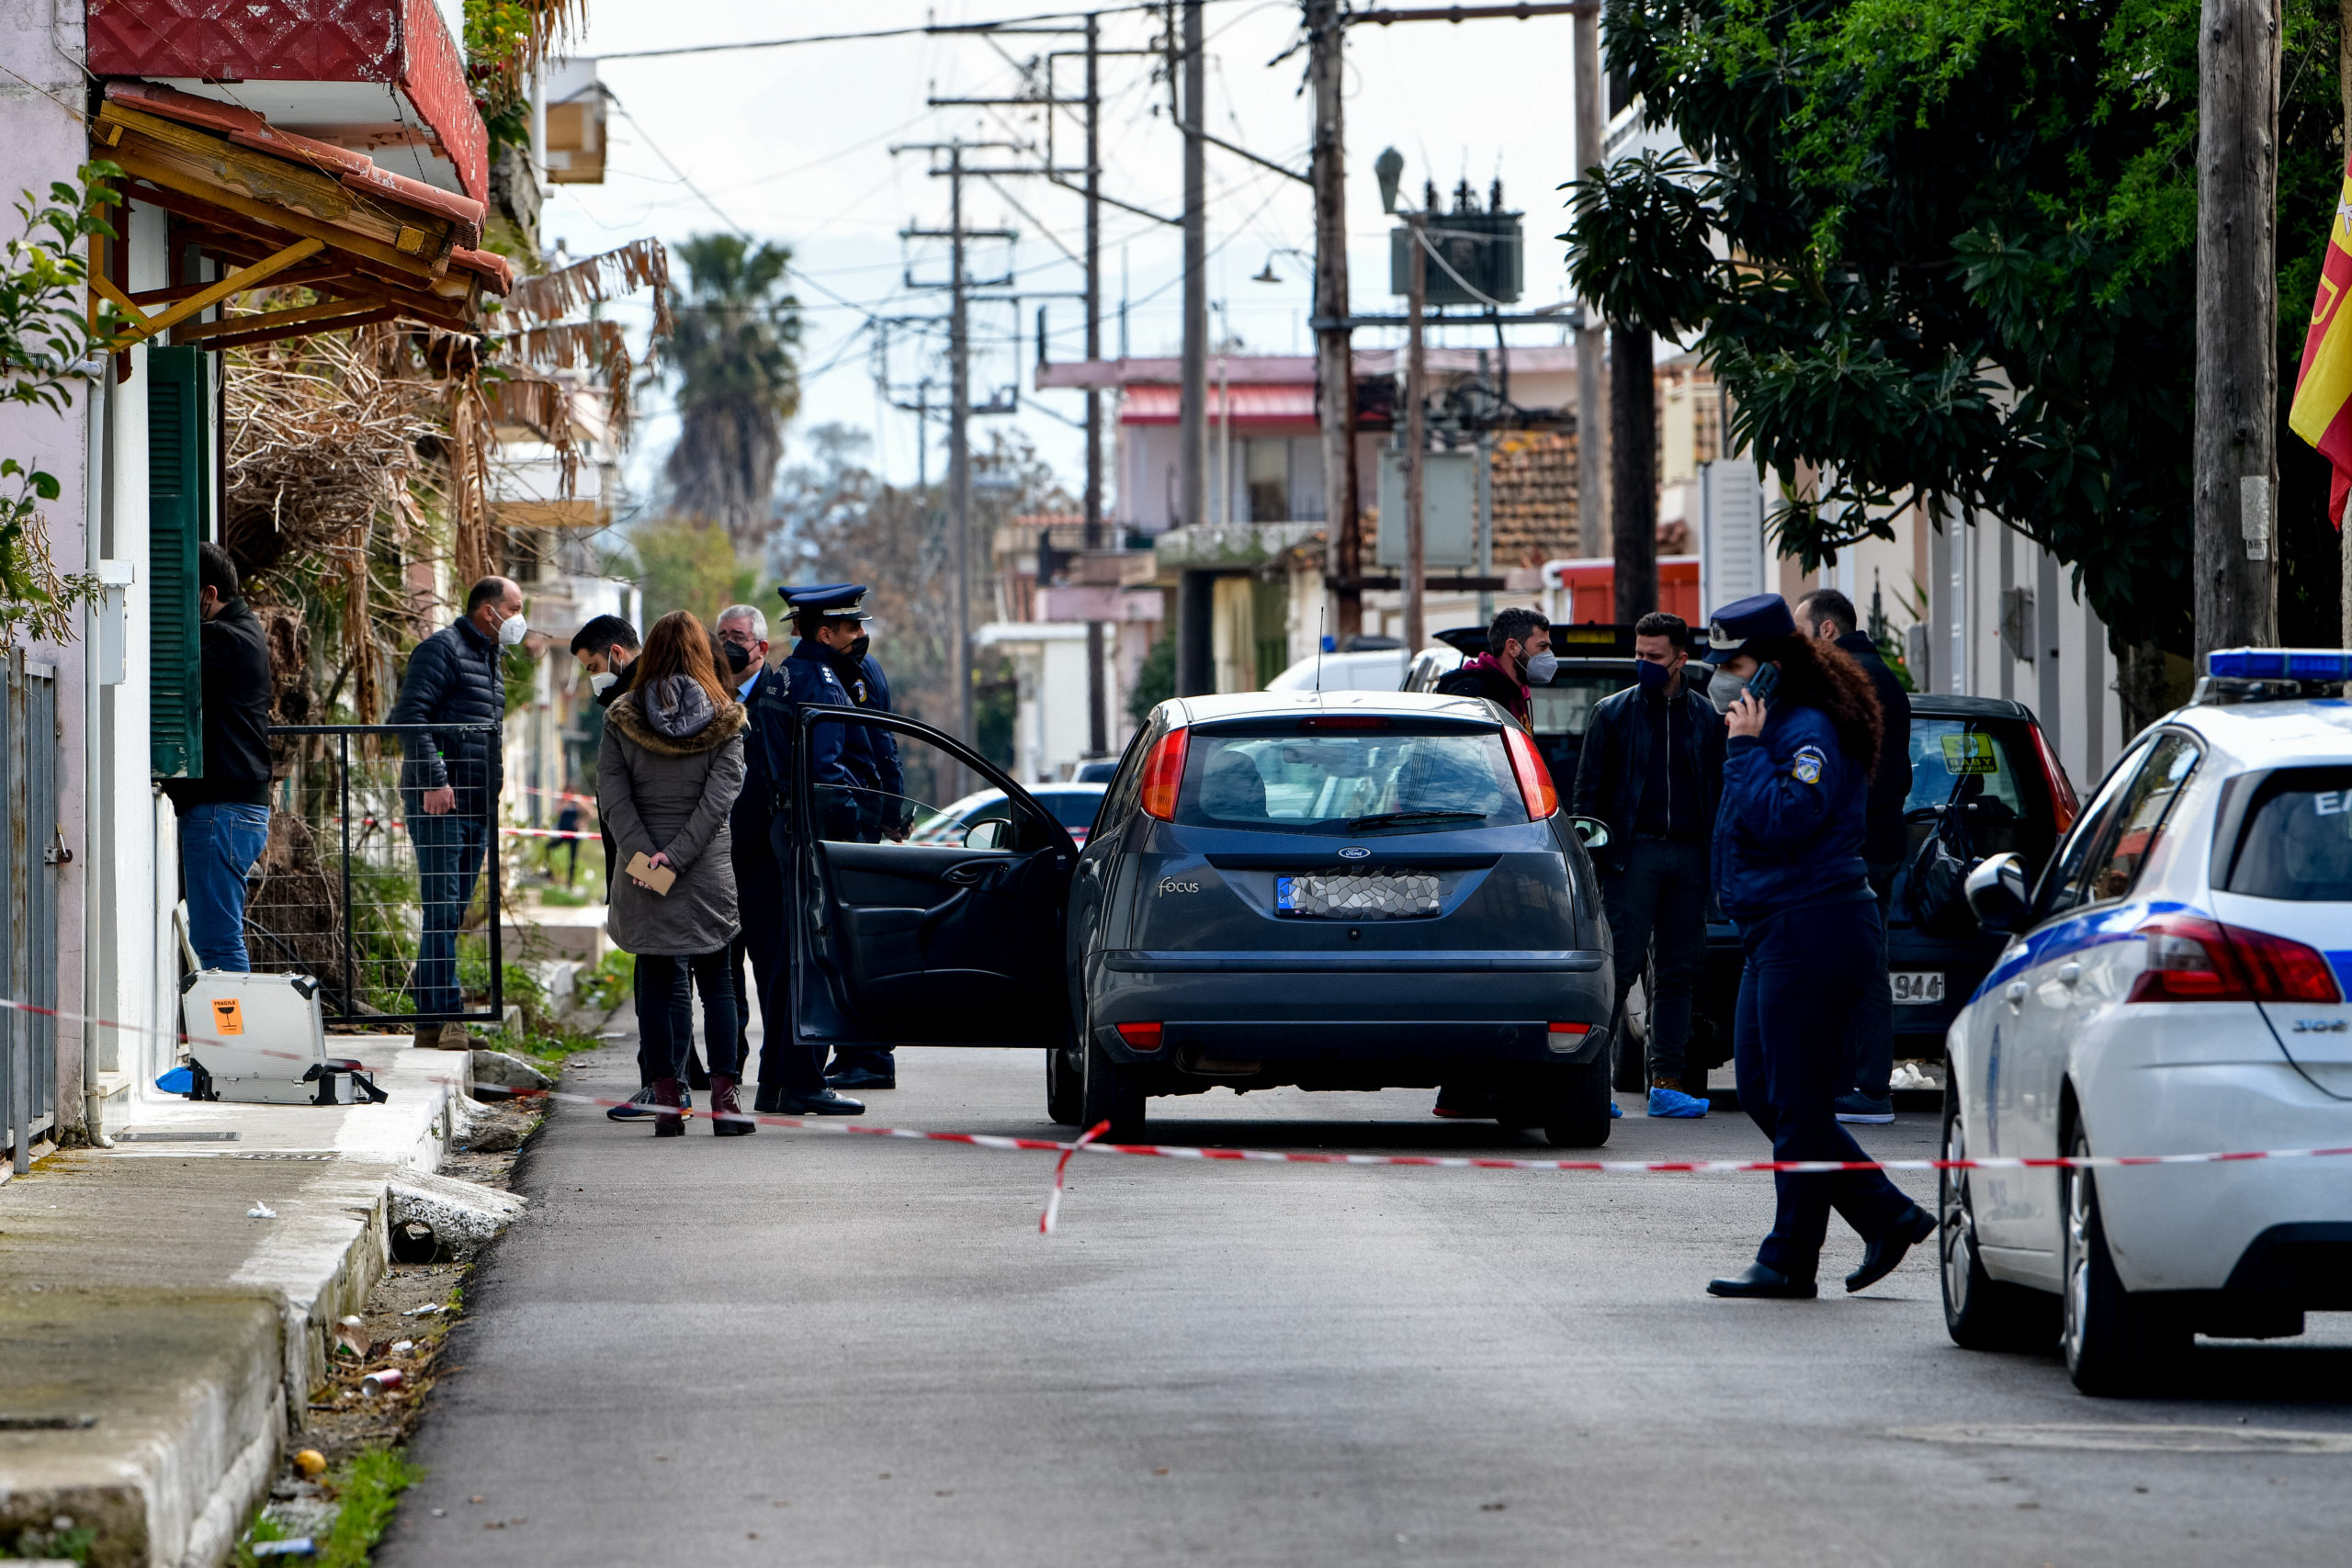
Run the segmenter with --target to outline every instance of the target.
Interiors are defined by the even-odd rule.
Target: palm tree
[[[731,234],[704,234],[686,240],[677,251],[689,270],[690,287],[667,350],[668,376],[675,381],[682,428],[665,467],[678,513],[718,524],[741,549],[754,550],[773,526],[771,496],[783,446],[783,426],[798,410],[797,352],[802,326],[797,299],[783,289],[791,254],[787,246],[751,243]]]

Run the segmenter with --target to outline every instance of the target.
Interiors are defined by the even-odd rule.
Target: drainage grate
[[[117,1142],[182,1142],[187,1143],[208,1142],[238,1142],[243,1135],[237,1131],[154,1130],[151,1131],[125,1130],[109,1134]]]

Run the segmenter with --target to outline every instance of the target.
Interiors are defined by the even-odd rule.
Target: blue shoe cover
[[[1694,1119],[1705,1116],[1710,1109],[1710,1101],[1668,1087],[1652,1087],[1648,1096],[1647,1115],[1654,1118]]]
[[[1611,1119],[1620,1119],[1624,1115],[1622,1108],[1612,1098],[1610,1108],[1610,1115]]]

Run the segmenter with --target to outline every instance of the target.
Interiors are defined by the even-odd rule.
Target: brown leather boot
[[[678,1079],[672,1077],[656,1080],[653,1086],[656,1112],[654,1119],[654,1133],[657,1137],[683,1136],[684,1131],[684,1119],[680,1112],[682,1087]]]
[[[714,1135],[722,1137],[746,1135],[754,1131],[754,1122],[741,1118],[738,1100],[739,1079],[731,1076],[714,1073],[710,1077],[710,1116]]]

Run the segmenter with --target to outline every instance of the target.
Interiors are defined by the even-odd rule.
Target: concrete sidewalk
[[[325,1375],[334,1323],[359,1307],[387,1266],[391,1183],[403,1172],[437,1170],[464,1119],[470,1055],[412,1049],[406,1036],[341,1037],[336,1047],[367,1062],[390,1097],[384,1104],[318,1108],[141,1100],[122,1112],[113,1148],[63,1150],[0,1188],[0,1548],[28,1527],[48,1530],[62,1515],[99,1532],[88,1562],[209,1567],[221,1560],[266,1492],[287,1435],[302,1427],[310,1392]]]

